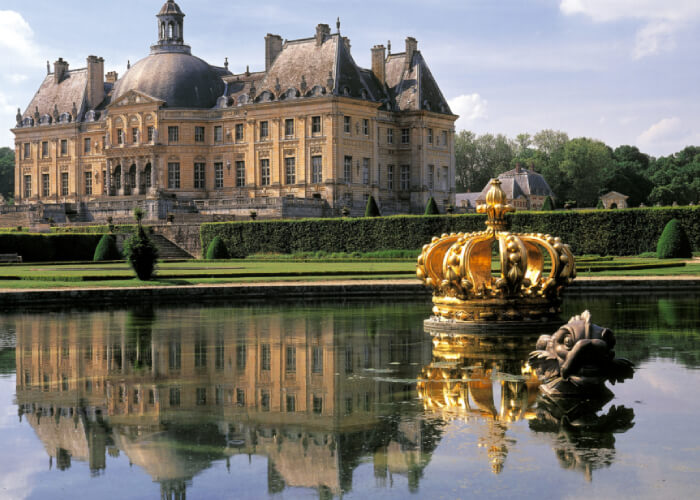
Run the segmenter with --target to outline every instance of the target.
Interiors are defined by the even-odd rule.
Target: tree
[[[561,170],[566,179],[568,186],[568,198],[576,200],[579,207],[595,207],[601,187],[601,181],[604,173],[612,169],[614,163],[611,150],[602,142],[586,138],[577,138],[568,142],[564,150],[564,159],[561,165]]]
[[[424,215],[439,215],[440,213],[437,205],[432,195],[429,199],[425,209]]]
[[[515,156],[515,144],[505,136],[501,134],[496,135],[486,134],[477,137],[474,133],[467,131],[462,131],[455,137],[456,171],[456,181],[458,191],[481,191],[491,179],[510,169],[512,161]]]
[[[544,211],[551,211],[555,209],[555,205],[551,197],[547,196],[543,204],[542,209]]]
[[[365,217],[377,217],[381,215],[380,211],[372,195],[370,195],[367,202],[365,212]]]
[[[137,223],[136,231],[124,242],[124,252],[130,264],[140,280],[147,281],[152,280],[155,270],[158,253],[157,249],[149,237],[141,222],[144,214],[140,208],[136,207],[133,212]]]
[[[14,150],[4,147],[0,149],[0,194],[7,199],[10,199],[14,197],[14,178],[15,156]]]

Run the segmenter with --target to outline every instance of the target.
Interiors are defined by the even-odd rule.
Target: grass
[[[314,255],[311,260],[275,259],[269,255],[263,258],[237,260],[160,262],[158,266],[156,281],[145,282],[135,279],[132,269],[124,262],[101,263],[85,262],[50,264],[19,264],[0,266],[0,288],[13,289],[33,289],[106,287],[174,286],[283,281],[314,281],[380,279],[415,279],[415,259],[392,260],[385,251],[380,253],[388,260],[376,260],[372,254],[365,255],[365,261],[355,257],[348,259]],[[578,276],[700,276],[700,262],[687,263],[682,260],[662,260],[653,258],[585,256],[577,259]]]

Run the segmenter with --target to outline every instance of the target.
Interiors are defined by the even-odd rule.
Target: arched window
[[[162,22],[160,28],[160,38],[163,39],[166,37],[166,26],[164,22]]]
[[[168,38],[171,39],[174,37],[174,25],[171,21],[168,25]]]

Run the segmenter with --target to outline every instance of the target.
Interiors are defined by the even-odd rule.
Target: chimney
[[[520,172],[521,174],[521,163],[519,162],[517,162],[515,168],[515,172],[519,174]]]
[[[118,79],[118,73],[115,71],[111,71],[106,74],[106,83],[115,84]]]
[[[92,55],[87,57],[87,77],[88,81],[87,86],[87,105],[88,109],[95,109],[103,101],[105,96],[104,87],[104,59]]]
[[[266,73],[270,69],[272,65],[282,50],[283,44],[282,38],[278,35],[268,33],[265,39],[265,65]]]
[[[381,84],[384,85],[386,80],[386,69],[385,65],[386,59],[386,53],[384,45],[375,45],[371,50],[371,57],[372,71]]]
[[[326,37],[330,36],[331,33],[329,25],[325,24],[318,24],[316,28],[316,45],[319,46],[324,42]]]
[[[351,45],[350,41],[348,37],[342,37],[343,42],[348,53],[351,53]]]
[[[412,37],[407,37],[405,42],[406,46],[406,64],[408,70],[412,66],[413,56],[416,51],[417,51],[417,47],[418,43],[416,39]]]
[[[68,62],[59,57],[59,59],[54,62],[54,79],[56,84],[60,83],[68,72],[69,66]]]

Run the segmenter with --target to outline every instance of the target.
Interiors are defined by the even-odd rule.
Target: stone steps
[[[151,239],[158,249],[159,260],[173,260],[192,259],[193,256],[163,236],[158,234],[152,234]]]

